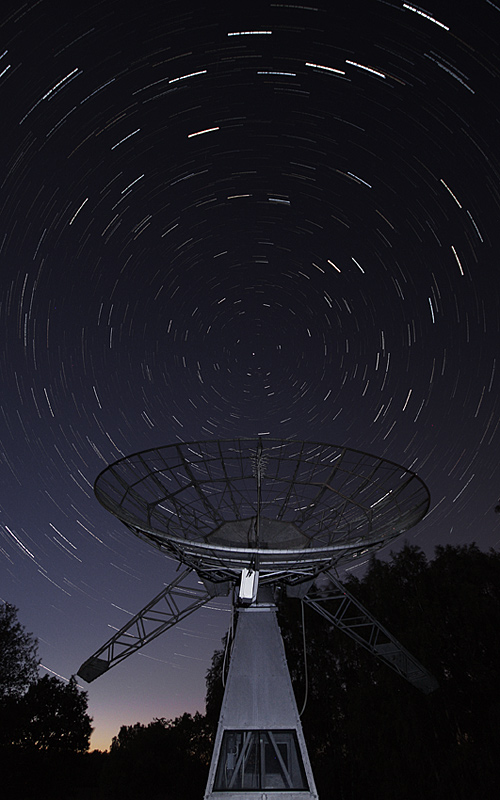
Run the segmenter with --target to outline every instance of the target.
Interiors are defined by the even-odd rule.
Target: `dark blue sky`
[[[427,8],[399,2],[241,3],[149,2],[143,6],[104,0],[75,12],[62,2],[11,2],[1,21],[0,91],[2,96],[0,226],[0,534],[0,598],[19,606],[21,621],[38,636],[44,668],[68,678],[104,640],[173,578],[176,567],[135,538],[96,503],[91,484],[106,464],[128,453],[181,440],[262,434],[338,443],[375,453],[414,469],[430,487],[433,510],[408,537],[432,554],[435,544],[477,542],[481,548],[498,547],[500,518],[492,512],[500,492],[499,447],[499,141],[500,7],[486,0],[475,3],[434,2]],[[205,672],[228,622],[227,603],[217,601],[89,687],[95,746],[105,747],[122,724],[203,709]]]

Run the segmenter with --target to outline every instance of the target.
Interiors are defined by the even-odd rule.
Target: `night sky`
[[[266,2],[112,2],[74,4],[31,0],[2,4],[0,32],[0,372],[0,599],[18,605],[20,621],[38,637],[44,670],[66,678],[175,575],[176,566],[135,537],[97,503],[91,485],[106,464],[132,452],[172,442],[266,434],[342,444],[384,456],[418,472],[433,496],[430,515],[406,536],[432,556],[435,544],[476,542],[483,549],[500,546],[500,518],[493,510],[500,492],[500,344],[500,3],[439,1],[424,8],[401,2],[313,0],[313,5]],[[228,601],[219,599],[88,687],[95,747],[105,748],[122,725],[204,709],[204,675],[229,621]]]

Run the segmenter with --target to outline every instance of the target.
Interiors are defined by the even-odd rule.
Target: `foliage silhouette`
[[[24,693],[32,682],[36,680],[40,661],[37,656],[37,642],[31,633],[27,633],[17,618],[18,608],[8,603],[1,603],[0,608],[0,703],[10,697],[19,697]]]
[[[24,800],[31,798],[57,800],[71,800],[89,795],[88,788],[96,799],[101,765],[98,756],[87,754],[92,729],[91,720],[87,713],[87,695],[78,687],[74,676],[66,683],[55,677],[38,677],[37,640],[17,621],[17,609],[8,603],[0,606],[0,773],[2,777],[2,790],[7,796]]]
[[[83,753],[88,751],[92,731],[91,720],[87,713],[87,694],[78,687],[73,675],[67,684],[57,678],[45,675],[31,685],[23,697],[17,702],[18,722],[18,732],[15,743],[25,748],[33,748],[48,751]]]
[[[499,677],[500,655],[500,555],[493,551],[484,554],[475,545],[437,547],[435,559],[429,562],[419,548],[407,545],[386,563],[373,558],[363,579],[349,578],[347,588],[439,679],[441,689],[429,696],[423,695],[306,607],[307,653],[309,664],[308,703],[302,720],[321,800],[393,797],[466,800],[473,796],[496,797],[500,772]],[[299,605],[285,599],[281,606],[285,644],[299,706],[305,691]]]
[[[195,716],[185,714],[173,720],[157,719],[147,725],[137,723],[132,726],[122,726],[117,736],[113,738],[105,771],[105,795],[109,800],[145,797],[151,800],[175,800],[179,798],[201,798],[204,792],[211,750],[211,736],[204,716],[196,712]]]

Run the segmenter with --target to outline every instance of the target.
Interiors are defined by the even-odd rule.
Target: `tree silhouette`
[[[35,797],[39,800],[59,800],[87,796],[96,797],[103,754],[87,754],[91,730],[91,720],[87,713],[87,695],[78,686],[73,676],[67,684],[58,678],[46,676],[38,678],[37,640],[17,621],[17,610],[13,605],[5,604],[0,607],[0,770],[2,791],[5,796],[22,799]]]
[[[88,751],[92,731],[91,720],[87,713],[87,694],[78,687],[74,676],[66,683],[55,677],[45,675],[31,685],[26,693],[18,703],[18,730],[15,742],[23,747],[48,751],[82,753]]]
[[[9,697],[20,697],[37,677],[39,661],[37,657],[37,641],[31,633],[27,633],[25,629],[18,621],[17,617],[18,609],[9,603],[2,603],[0,607],[0,704]]]
[[[182,797],[186,800],[202,797],[207,776],[211,750],[211,735],[204,716],[198,713],[193,716],[187,713],[173,720],[156,719],[148,725],[137,723],[131,726],[122,726],[118,734],[113,739],[105,772],[105,798],[124,800],[128,798],[146,797],[150,799],[175,800]]]
[[[89,747],[90,736],[92,731],[91,720],[87,713],[87,694],[78,687],[74,676],[66,683],[56,677],[46,676],[38,678],[39,660],[37,656],[38,643],[31,633],[27,633],[17,618],[18,609],[7,603],[0,606],[0,744],[56,751],[86,752]]]

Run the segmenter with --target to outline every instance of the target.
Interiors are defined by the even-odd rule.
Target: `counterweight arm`
[[[189,568],[184,571],[90,657],[81,666],[77,674],[84,680],[89,683],[195,611],[202,606],[218,592],[213,584],[202,585],[195,587],[184,584],[193,571]]]
[[[400,675],[424,693],[429,694],[438,688],[438,683],[435,677],[392,636],[329,571],[328,576],[331,582],[330,586],[324,591],[313,590],[304,597],[304,602],[362,646],[383,661]]]

